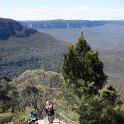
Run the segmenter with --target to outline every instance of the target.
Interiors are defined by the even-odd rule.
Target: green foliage
[[[29,113],[33,110],[30,108],[26,108],[25,111],[17,111],[13,113],[8,112],[4,113],[1,113],[0,116],[0,120],[1,124],[20,124],[24,123],[29,124],[31,123],[30,116],[30,114]]]
[[[79,83],[78,80],[83,80],[85,82],[94,82],[94,86],[98,88],[102,88],[102,87],[105,83],[107,78],[103,71],[103,63],[99,60],[98,53],[97,51],[91,50],[90,46],[86,41],[83,36],[83,33],[82,35],[79,39],[78,42],[75,47],[70,47],[67,54],[65,55],[64,59],[63,70],[63,74],[65,81],[65,83],[69,86],[76,87],[74,88],[75,92],[81,87],[83,87],[83,84]],[[94,94],[96,91],[95,89]]]
[[[20,75],[20,76],[10,83],[16,87],[17,87],[17,91],[19,91],[19,105],[20,109],[23,108],[27,108],[25,107],[30,106],[36,110],[37,110],[39,117],[42,117],[43,108],[46,100],[48,99],[53,101],[54,102],[58,104],[60,102],[56,100],[62,98],[61,96],[62,92],[61,90],[63,85],[63,78],[61,74],[54,72],[50,71],[46,71],[42,70],[38,69],[40,70],[28,70]]]
[[[25,96],[26,99],[29,104],[30,102],[31,107],[32,105],[34,109],[36,110],[40,109],[38,108],[39,100],[40,99],[42,98],[40,94],[40,91],[34,86],[28,86],[22,91],[22,95]],[[40,105],[40,107],[41,107],[41,106]]]
[[[78,119],[78,124],[100,124],[98,123],[105,124],[122,124],[124,123],[120,123],[124,121],[122,112],[119,112],[113,109],[116,107],[109,102],[109,101],[101,99],[102,98],[98,96],[100,95],[91,96],[87,95],[83,95],[81,98],[77,97],[77,95],[70,89],[68,89],[66,94],[64,95],[68,104],[67,104],[71,111],[76,112],[78,116],[75,117]],[[88,89],[84,87],[84,91],[89,91]],[[74,116],[70,117],[73,121],[73,117]]]
[[[9,112],[7,113],[0,113],[0,120],[1,124],[6,124],[4,123],[10,122],[13,116],[13,114]]]
[[[113,86],[108,86],[106,85],[103,89],[99,90],[99,92],[100,98],[109,102],[112,104],[114,104],[117,97],[120,95],[118,90],[112,87]]]
[[[32,101],[36,101],[37,107],[39,111],[37,112],[41,112],[41,111],[46,99],[50,99],[54,104],[55,109],[58,110],[58,109],[65,115],[74,121],[78,124],[99,124],[100,120],[101,121],[105,122],[102,124],[117,124],[113,122],[115,122],[121,120],[123,123],[122,113],[118,112],[118,114],[114,111],[113,106],[103,101],[100,97],[91,95],[95,88],[94,82],[86,82],[82,80],[78,80],[78,83],[82,85],[83,86],[78,89],[80,94],[80,90],[83,94],[80,98],[78,94],[74,92],[74,90],[70,88],[66,88],[63,84],[64,81],[62,75],[58,73],[54,72],[41,70],[40,69],[38,70],[28,70],[22,74],[17,78],[13,79],[9,84],[9,85],[14,86],[18,89],[14,89],[14,91],[19,91],[14,93],[10,92],[9,91],[9,95],[17,101],[19,101],[18,104],[20,106],[16,106],[16,107],[13,114],[6,116],[8,117],[3,116],[8,113],[1,113],[2,117],[2,118],[6,119],[3,121],[9,124],[10,123],[14,123],[19,124],[26,123],[30,123],[29,114],[33,109],[34,107],[36,110]],[[31,109],[27,109],[30,105]],[[42,115],[38,116],[42,118]],[[5,120],[9,118],[9,121]],[[116,123],[119,124],[124,124],[122,123]]]
[[[82,35],[78,41],[78,42],[74,48],[73,45],[70,49],[69,47],[68,53],[65,55],[63,69],[63,75],[65,80],[65,84],[67,87],[67,93],[65,97],[69,104],[73,104],[69,106],[79,115],[79,123],[82,124],[100,124],[98,123],[105,124],[120,124],[120,123],[122,116],[118,116],[118,113],[114,110],[114,105],[115,101],[119,94],[117,90],[111,86],[107,86],[103,87],[107,81],[106,82],[107,77],[104,73],[103,70],[103,64],[100,60],[98,56],[98,52],[91,50],[91,48]]]
[[[1,100],[0,105],[0,112],[4,112],[8,110],[10,108],[14,107],[15,101],[15,100],[12,95],[13,93],[14,95],[14,87],[12,87],[9,83],[11,80],[5,77],[3,78],[1,78],[0,81],[0,102]]]
[[[1,78],[0,81],[0,99],[5,98],[7,98],[8,93],[11,88],[10,84],[9,86],[9,81],[11,81],[11,80],[5,77],[3,78]]]
[[[117,121],[119,121],[117,117],[117,113],[116,112],[110,104],[107,103],[109,102],[102,101],[98,98],[100,97],[95,97],[88,99],[84,99],[86,100],[80,103],[82,103],[79,108],[80,122],[82,124],[100,124],[98,123],[105,124],[121,124]]]
[[[16,89],[13,89],[13,93],[12,91],[9,92],[9,96],[10,96],[16,101],[12,103],[9,103],[10,107],[12,104],[14,108],[13,116],[10,118],[9,122],[13,121],[14,123],[21,124],[25,122],[25,123],[30,121],[29,118],[29,114],[31,111],[26,112],[28,107],[29,107],[33,110],[34,109],[37,111],[39,118],[42,118],[44,114],[43,111],[43,110],[46,100],[51,100],[54,104],[55,109],[60,109],[61,111],[63,107],[62,103],[64,103],[62,91],[63,91],[63,78],[61,74],[54,72],[50,71],[46,71],[38,69],[39,70],[28,70],[20,75],[19,77],[12,80],[9,84],[10,85],[14,87],[16,87]],[[9,110],[5,112],[11,111],[11,109],[6,109]],[[8,121],[4,121],[7,123],[8,123]],[[2,106],[4,105],[0,106],[0,107],[4,107]],[[14,104],[17,103],[19,104]]]

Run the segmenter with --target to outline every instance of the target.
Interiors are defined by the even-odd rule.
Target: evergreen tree
[[[73,46],[72,46],[68,49],[68,53],[65,55],[64,59],[63,70],[63,74],[65,81],[66,85],[73,88],[75,91],[75,92],[80,89],[83,85],[84,88],[84,81],[85,83],[86,88],[88,84],[87,82],[88,82],[94,85],[97,89],[101,89],[106,82],[107,76],[104,74],[103,69],[103,64],[101,60],[100,60],[98,55],[99,55],[97,51],[91,49],[90,46],[84,38],[82,33],[80,38],[79,38],[78,42],[75,47]],[[78,80],[82,80],[82,82],[83,83],[78,83],[81,82],[81,81]],[[90,82],[95,82],[93,83]],[[96,90],[95,91],[96,93]]]
[[[66,86],[67,86],[66,93],[64,92],[67,102],[70,103],[71,108],[78,114],[79,122],[79,124],[100,124],[98,123],[105,124],[119,124],[123,123],[123,121],[122,116],[118,115],[118,113],[113,109],[115,100],[118,96],[118,92],[114,88],[110,86],[102,88],[107,81],[107,77],[104,73],[103,68],[103,64],[101,60],[99,59],[99,55],[97,51],[91,49],[90,46],[84,38],[82,33],[80,38],[79,38],[78,42],[75,47],[73,46],[72,46],[68,49],[68,53],[65,55],[64,59],[63,70],[63,74]],[[121,123],[119,122],[122,121]]]

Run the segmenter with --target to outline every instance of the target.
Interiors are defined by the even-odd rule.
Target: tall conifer
[[[63,70],[63,74],[65,81],[66,85],[73,88],[74,89],[79,91],[79,88],[83,87],[85,82],[85,86],[89,85],[86,83],[91,82],[89,83],[93,82],[95,87],[100,90],[106,81],[107,77],[104,72],[103,69],[103,64],[101,60],[99,59],[99,55],[97,51],[91,49],[90,46],[84,38],[83,33],[83,31],[76,45],[74,46],[69,47],[68,51],[64,58]],[[82,80],[82,83],[78,83],[81,82],[78,80]]]

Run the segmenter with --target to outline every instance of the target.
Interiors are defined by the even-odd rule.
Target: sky
[[[124,0],[0,0],[0,17],[7,18],[9,18],[17,20],[49,20],[58,19],[73,20],[71,19],[78,20],[124,20]]]

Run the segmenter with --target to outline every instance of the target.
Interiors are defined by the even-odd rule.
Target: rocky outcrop
[[[21,31],[17,32],[16,31],[16,36],[19,37],[26,37],[31,35],[37,32],[35,29],[27,28],[23,28]]]
[[[12,36],[21,36],[19,37],[25,36],[29,36],[37,32],[36,30],[28,28],[27,30],[27,28],[23,28],[23,26],[21,24],[14,20],[10,19],[8,19],[0,18],[0,39],[3,40],[7,39]]]
[[[47,21],[23,21],[19,22],[25,27],[28,27],[36,29],[41,29],[39,28],[46,29],[53,29],[68,28],[80,28],[84,26],[85,27],[89,27],[103,25],[110,23],[113,23],[110,21],[98,21],[82,20],[49,20]]]
[[[37,21],[20,21],[21,24],[25,27],[29,27],[35,29],[54,29],[69,28],[77,28],[88,27],[99,26],[109,24],[113,24],[118,25],[116,24],[123,25],[124,25],[124,21],[122,20],[114,20],[116,21],[112,20],[61,20],[57,19],[59,20],[53,20]]]

